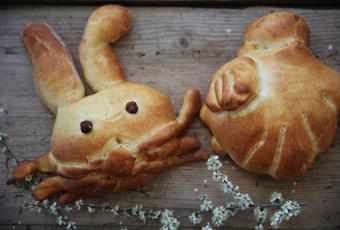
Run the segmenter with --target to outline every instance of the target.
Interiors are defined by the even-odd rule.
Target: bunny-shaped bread
[[[46,106],[56,117],[52,136],[50,152],[33,161],[23,161],[14,169],[13,176],[17,179],[21,179],[36,171],[57,173],[58,175],[47,179],[38,184],[33,193],[34,198],[41,200],[60,192],[64,192],[59,199],[60,203],[70,202],[80,197],[97,197],[111,192],[124,191],[137,187],[149,180],[159,173],[173,166],[201,160],[207,157],[207,152],[198,152],[187,155],[183,155],[200,147],[197,138],[186,136],[182,137],[178,136],[190,123],[199,110],[200,104],[199,92],[193,88],[185,94],[184,104],[177,119],[175,109],[167,97],[155,89],[145,85],[127,82],[110,44],[118,39],[130,29],[130,16],[128,10],[118,5],[106,5],[95,10],[89,18],[79,49],[79,58],[87,81],[96,93],[84,98],[84,87],[78,75],[69,52],[57,34],[45,23],[35,22],[25,27],[22,34],[22,40],[32,61],[35,85],[38,94]]]
[[[228,154],[240,166],[249,171],[261,174],[268,174],[277,179],[283,179],[290,178],[306,170],[312,163],[317,154],[325,151],[331,144],[335,136],[340,105],[340,74],[336,71],[319,61],[310,51],[307,46],[309,34],[308,28],[303,19],[296,15],[286,12],[274,12],[261,17],[252,22],[245,31],[243,45],[238,51],[235,59],[223,65],[212,77],[205,101],[200,113],[201,120],[209,127],[213,135],[211,142],[212,148],[222,156]]]

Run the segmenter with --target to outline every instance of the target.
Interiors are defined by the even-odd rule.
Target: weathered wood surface
[[[199,88],[204,96],[211,74],[221,65],[232,58],[236,49],[242,42],[242,33],[246,25],[256,17],[273,10],[281,10],[277,8],[264,8],[260,7],[241,9],[185,8],[130,8],[134,19],[132,31],[114,45],[129,80],[146,83],[163,91],[169,96],[176,106],[180,108],[185,91],[194,86]],[[87,17],[95,7],[91,6],[39,6],[13,5],[0,8],[0,104],[4,111],[0,115],[0,131],[9,134],[8,145],[19,159],[31,159],[48,150],[53,118],[41,104],[34,90],[30,65],[20,41],[19,34],[24,24],[34,20],[43,20],[51,24],[61,36],[70,49],[77,63],[76,51]],[[286,197],[306,203],[301,215],[281,227],[291,229],[335,229],[340,227],[340,134],[328,153],[319,157],[312,168],[306,174],[289,181],[277,182],[268,177],[259,176],[248,173],[236,167],[231,163],[224,166],[226,172],[235,183],[239,185],[242,191],[250,194],[256,202],[267,202],[269,194],[275,190],[283,192]],[[213,182],[203,162],[191,165],[175,168],[159,176],[145,187],[149,196],[136,192],[112,195],[104,199],[111,204],[119,204],[123,206],[131,206],[136,203],[141,203],[148,208],[173,208],[179,216],[189,212],[198,207],[199,203],[193,189],[198,187],[199,193],[207,193],[216,202],[223,202],[225,196]],[[340,10],[286,9],[304,17],[310,27],[311,33],[311,49],[321,59],[340,71],[340,59],[338,52],[340,45]],[[6,157],[0,156],[0,194],[5,194],[0,200],[0,229],[7,229],[19,220],[35,229],[54,229],[55,220],[48,214],[34,214],[24,212],[18,216],[18,208],[24,198],[15,198],[18,193],[28,197],[28,192],[23,192],[12,186],[5,185],[8,176],[3,165]],[[109,224],[102,229],[117,229],[119,221],[106,215],[92,217],[85,212],[79,212],[72,218],[86,229],[93,229],[93,225]],[[241,229],[254,227],[254,221],[251,212],[246,212],[230,219],[227,226]],[[209,144],[210,132],[196,120],[188,132],[198,136],[202,142],[202,149],[210,150]],[[123,226],[127,226],[131,229],[145,229],[138,221],[123,220]],[[182,220],[182,226],[190,227],[188,220]],[[149,224],[148,228],[157,230],[156,224]],[[204,186],[203,179],[208,179],[208,185]],[[94,203],[103,203],[96,199]],[[333,49],[327,49],[331,44]]]
[[[114,0],[116,1],[110,0],[4,0],[5,2],[12,3],[26,3],[59,4],[68,4],[66,5],[83,4],[85,5],[90,4],[103,4],[108,3],[125,4],[137,6],[146,5],[179,6],[254,6],[272,4],[277,6],[279,5],[283,6],[284,5],[292,6],[293,5],[305,7],[308,6],[334,6],[338,5],[336,0],[300,0],[296,1],[292,0],[237,0]]]

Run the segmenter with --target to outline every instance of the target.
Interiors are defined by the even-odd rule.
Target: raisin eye
[[[131,101],[127,103],[125,109],[126,107],[126,111],[132,114],[134,114],[138,112],[138,106],[136,102],[132,101]]]
[[[89,133],[91,131],[93,126],[91,121],[85,120],[86,121],[82,121],[80,124],[81,132],[85,133]]]

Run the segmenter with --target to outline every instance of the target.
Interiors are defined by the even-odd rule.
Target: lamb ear
[[[82,83],[75,68],[69,51],[56,33],[49,25],[42,22],[34,22],[24,27],[21,37],[27,52],[31,60],[33,69],[34,80],[36,91],[47,108],[55,115],[59,106],[78,100],[84,97],[85,91]]]
[[[79,47],[78,53],[85,77],[88,83],[95,92],[112,86],[117,83],[125,81],[124,74],[120,65],[117,57],[112,48],[110,43],[116,41],[125,33],[129,30],[131,19],[128,11],[126,8],[116,5],[107,5],[100,7],[93,12],[89,18],[85,28],[84,34]]]

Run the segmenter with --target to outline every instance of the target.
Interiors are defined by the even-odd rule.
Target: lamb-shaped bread
[[[192,89],[187,92],[184,99],[184,104],[177,118],[175,108],[166,96],[159,91],[146,85],[128,82],[124,77],[123,72],[109,42],[114,42],[129,30],[131,18],[127,9],[117,5],[106,5],[95,10],[89,18],[79,49],[79,57],[85,77],[95,94],[84,97],[84,87],[74,66],[70,53],[56,33],[47,24],[40,22],[35,22],[25,27],[22,34],[22,39],[32,62],[36,91],[46,106],[56,117],[52,136],[50,152],[34,160],[21,162],[14,170],[13,175],[15,179],[22,179],[36,171],[57,173],[58,175],[40,182],[33,193],[34,198],[38,200],[46,199],[59,192],[64,192],[59,199],[60,203],[70,202],[81,197],[97,197],[113,192],[130,190],[148,181],[160,172],[174,166],[205,159],[207,152],[198,152],[191,154],[184,154],[199,148],[199,141],[193,137],[179,135],[189,124],[200,110],[200,98],[198,90]]]
[[[251,172],[262,174],[268,174],[279,180],[293,177],[309,168],[318,153],[325,152],[332,142],[336,134],[337,122],[340,105],[340,74],[323,63],[312,54],[307,45],[309,34],[308,28],[302,17],[286,12],[274,12],[261,17],[252,22],[244,32],[244,44],[238,51],[235,59],[223,65],[212,77],[205,101],[200,113],[201,120],[209,127],[213,135],[211,145],[214,151],[223,156],[227,154],[240,166]]]

